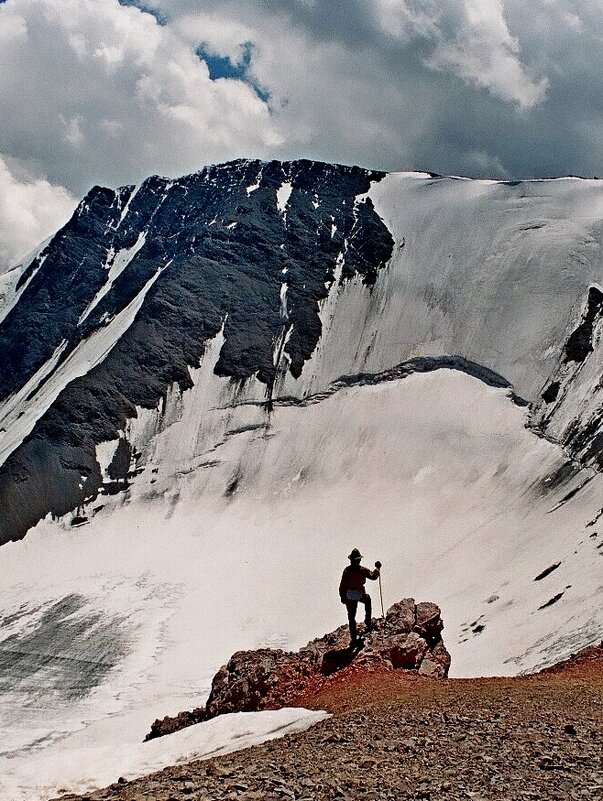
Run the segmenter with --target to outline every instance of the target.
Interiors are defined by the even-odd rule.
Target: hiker
[[[358,549],[354,548],[348,557],[351,564],[344,569],[339,588],[340,601],[346,605],[352,645],[358,640],[356,617],[358,602],[365,604],[365,632],[369,633],[372,629],[372,610],[371,599],[364,589],[366,579],[374,580],[378,579],[381,566],[379,561],[375,562],[375,571],[360,565],[362,557]]]

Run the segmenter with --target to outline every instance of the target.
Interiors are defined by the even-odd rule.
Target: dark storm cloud
[[[603,64],[603,13],[599,4],[590,2],[488,0],[398,1],[325,0],[316,2],[239,0],[228,5],[228,14],[253,27],[260,49],[269,47],[270,31],[277,20],[283,37],[305,43],[313,70],[307,70],[302,47],[296,67],[310,86],[302,89],[293,77],[288,83],[269,73],[262,57],[255,65],[269,85],[271,76],[287,103],[284,121],[293,115],[302,122],[313,118],[312,107],[321,109],[311,134],[300,146],[311,156],[396,169],[419,166],[439,171],[491,177],[547,176],[571,173],[592,175],[599,173],[603,98],[599,78]],[[200,3],[176,0],[177,13],[223,15],[224,4],[217,2]],[[300,142],[288,134],[282,151],[291,156],[299,152]],[[351,141],[345,126],[356,129],[355,141]],[[280,65],[288,75],[294,64]],[[278,59],[269,70],[278,71]]]
[[[139,181],[149,173],[178,174],[236,156],[289,158],[306,157],[394,170],[415,168],[480,177],[509,178],[601,173],[603,102],[600,79],[603,69],[603,10],[596,0],[357,0],[148,0],[8,0],[0,5],[0,70],[12,78],[0,86],[2,108],[0,180],[7,196],[18,196],[28,204],[29,227],[19,232],[0,205],[0,252],[20,251],[25,241],[42,233],[53,213],[40,222],[32,188],[43,184],[50,207],[55,196],[58,218],[65,213],[65,197],[81,195],[92,183],[116,184]],[[219,64],[234,64],[233,70],[220,73]]]

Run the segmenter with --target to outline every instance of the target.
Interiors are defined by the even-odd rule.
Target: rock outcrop
[[[358,645],[351,646],[347,625],[310,642],[297,652],[286,652],[280,649],[262,649],[236,652],[214,677],[206,706],[154,721],[146,740],[153,739],[225,713],[271,709],[296,705],[296,701],[313,688],[320,687],[335,674],[353,665],[358,668],[396,670],[404,670],[420,676],[435,678],[447,678],[451,660],[441,636],[443,625],[440,607],[430,602],[415,603],[414,599],[403,599],[388,609],[385,619],[373,620],[373,631],[365,635]]]

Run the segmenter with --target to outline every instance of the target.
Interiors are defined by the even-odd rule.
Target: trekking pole
[[[381,606],[383,623],[382,632],[382,638],[383,644],[385,639],[385,619],[383,597],[382,588],[381,575],[379,571],[379,589]],[[378,561],[374,564],[380,572],[382,564]]]

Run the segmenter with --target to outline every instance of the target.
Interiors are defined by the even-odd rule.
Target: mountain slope
[[[499,374],[525,399],[536,404],[542,389],[551,382],[587,299],[595,297],[601,274],[601,217],[603,193],[598,182],[569,179],[510,183],[434,178],[421,174],[383,174],[313,163],[235,162],[174,181],[152,178],[138,188],[93,189],[64,229],[43,247],[23,271],[0,329],[0,354],[5,367],[0,378],[0,463],[0,493],[6,513],[0,525],[0,541],[17,538],[48,512],[65,514],[96,494],[103,483],[94,447],[115,439],[140,408],[158,408],[171,393],[191,388],[191,375],[213,336],[223,336],[214,374],[227,377],[231,400],[314,395],[343,375],[380,372],[416,356],[460,356]],[[534,416],[540,432],[565,444],[570,454],[596,466],[600,458],[599,428],[601,399],[578,400],[575,388],[559,410]],[[600,376],[600,356],[589,343],[583,352],[591,365],[573,385],[586,397]],[[600,313],[581,330],[590,344],[600,340]],[[121,449],[121,463],[113,465],[114,478],[125,479],[133,452]],[[572,430],[564,434],[558,418],[570,416]]]
[[[287,359],[292,375],[298,375],[321,335],[317,303],[324,298],[336,272],[343,278],[358,274],[368,286],[391,255],[393,242],[370,202],[354,202],[381,174],[302,162],[285,165],[240,162],[204,170],[175,182],[152,177],[139,188],[93,189],[64,228],[35,257],[17,282],[18,302],[4,301],[11,308],[0,327],[0,357],[5,367],[0,378],[0,424],[4,430],[0,446],[0,497],[7,512],[0,525],[0,542],[17,537],[48,512],[63,514],[97,491],[102,481],[94,455],[95,444],[114,438],[139,407],[155,407],[176,383],[181,390],[191,386],[189,370],[197,365],[208,340],[224,329],[224,343],[214,370],[238,383],[255,375],[270,395],[281,359]]]
[[[601,638],[603,476],[601,472],[601,183],[571,179],[511,183],[442,178],[416,173],[386,174],[310,162],[244,162],[214,167],[172,182],[152,177],[139,188],[93,189],[69,223],[6,283],[0,335],[0,462],[0,667],[6,769],[15,770],[35,747],[58,759],[94,742],[121,748],[141,742],[150,720],[201,704],[217,668],[236,650],[266,646],[292,649],[345,621],[335,589],[350,546],[382,561],[385,604],[404,596],[432,598],[442,608],[454,676],[510,675],[548,665]]]

